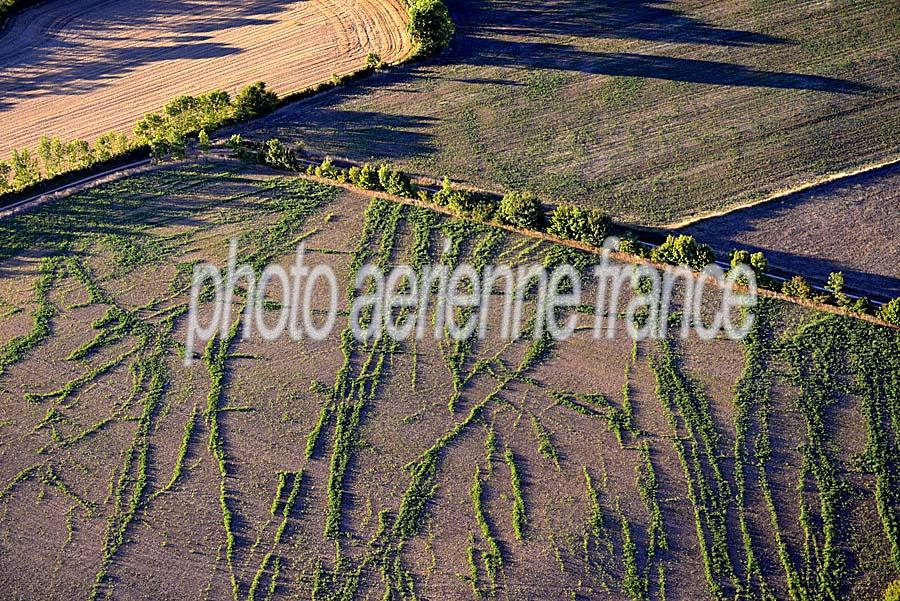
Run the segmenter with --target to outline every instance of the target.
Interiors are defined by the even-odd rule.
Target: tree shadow
[[[724,256],[732,249],[739,248],[764,252],[774,270],[786,276],[801,274],[819,284],[824,283],[831,272],[842,272],[849,292],[855,292],[883,301],[900,296],[900,248],[896,243],[900,214],[894,190],[900,177],[900,165],[892,165],[881,169],[826,184],[767,203],[734,211],[720,217],[711,218],[687,227],[684,231],[711,245],[717,253]]]
[[[220,58],[241,53],[241,48],[209,41],[211,32],[277,22],[276,16],[296,3],[292,0],[254,0],[238,3],[226,0],[191,0],[175,3],[158,0],[93,1],[81,4],[73,12],[67,4],[62,19],[58,10],[47,10],[54,5],[64,5],[56,0],[23,11],[13,18],[0,33],[0,112],[11,110],[21,98],[79,94],[110,85],[116,80],[143,65],[175,60]],[[134,46],[126,43],[142,28],[160,32],[148,45]],[[23,35],[23,31],[37,31],[36,35]]]

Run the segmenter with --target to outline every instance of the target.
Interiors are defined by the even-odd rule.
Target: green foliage
[[[202,151],[208,151],[210,148],[210,139],[208,134],[205,129],[201,129],[198,135],[198,148]]]
[[[378,171],[378,178],[381,189],[392,195],[399,196],[406,198],[415,198],[415,190],[410,181],[409,177],[401,171],[393,168],[387,163],[381,165]]]
[[[562,204],[558,206],[551,215],[547,233],[566,239],[571,240],[598,247],[602,245],[610,226],[610,220],[600,209],[584,208],[573,205]]]
[[[348,178],[351,183],[365,190],[375,191],[379,191],[383,189],[380,181],[379,170],[369,163],[365,163],[362,167],[350,167],[348,174]]]
[[[510,471],[510,483],[513,495],[512,524],[516,538],[520,541],[524,540],[524,531],[527,521],[525,506],[523,495],[523,485],[517,464],[513,452],[507,447],[504,457],[507,465]]]
[[[900,601],[900,578],[892,582],[886,589],[883,597],[884,601]]]
[[[384,64],[380,56],[377,53],[371,52],[367,54],[365,61],[365,68],[369,70],[379,70],[383,68]]]
[[[525,229],[540,229],[543,225],[544,219],[543,206],[537,197],[530,192],[510,192],[505,195],[500,202],[497,214],[499,220],[506,224]]]
[[[20,189],[39,181],[41,177],[40,167],[37,159],[28,149],[16,150],[14,148],[10,164],[11,166],[12,182],[11,187],[14,189]]]
[[[315,168],[313,174],[318,177],[333,180],[338,180],[340,174],[340,170],[334,166],[333,160],[329,157],[326,157],[321,164]]]
[[[900,326],[900,298],[896,298],[882,306],[879,312],[879,317],[886,322],[896,326]]]
[[[267,89],[264,82],[260,81],[245,87],[239,93],[234,101],[234,114],[236,118],[243,121],[255,118],[270,113],[277,107],[279,100],[277,94],[272,91]]]
[[[805,279],[802,276],[798,275],[783,283],[782,288],[782,293],[788,296],[799,299],[811,299],[813,291],[811,287]]]
[[[479,526],[483,537],[488,547],[488,551],[484,555],[484,561],[485,569],[493,586],[503,562],[502,552],[486,518],[482,504],[482,485],[479,465],[476,464],[471,493],[476,522]]]
[[[455,32],[455,27],[445,4],[440,0],[410,0],[408,29],[412,39],[418,48],[418,53],[423,56],[429,56],[439,52],[448,46]]]
[[[683,265],[696,271],[700,271],[715,261],[713,252],[708,245],[698,243],[691,235],[669,235],[665,242],[651,252],[651,260],[678,266]]]
[[[267,141],[265,146],[264,163],[275,168],[290,170],[295,170],[297,162],[294,150],[288,147],[275,137]]]

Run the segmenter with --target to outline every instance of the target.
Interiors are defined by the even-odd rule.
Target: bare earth
[[[763,250],[773,266],[806,274],[824,282],[832,271],[842,271],[848,286],[890,297],[900,297],[900,248],[897,244],[897,228],[900,223],[900,166],[894,165],[871,173],[859,175],[789,196],[777,201],[740,210],[691,225],[685,231],[709,243],[719,252],[727,252],[734,248]]]
[[[0,157],[7,157],[13,148],[34,146],[40,136],[92,139],[109,130],[129,131],[135,121],[179,94],[202,93],[217,88],[233,91],[255,80],[264,80],[278,92],[290,92],[360,67],[368,52],[376,52],[386,61],[398,60],[409,51],[405,4],[402,0],[349,0],[263,1],[193,0],[187,3],[168,0],[92,0],[75,4],[55,0],[27,10],[13,18],[0,33]]]

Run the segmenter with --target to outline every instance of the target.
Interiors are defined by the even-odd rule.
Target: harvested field
[[[6,158],[14,147],[34,147],[40,136],[90,140],[107,131],[128,131],[143,114],[158,110],[176,95],[204,93],[217,88],[232,91],[261,79],[279,93],[294,91],[362,67],[366,54],[373,51],[390,63],[406,55],[410,48],[406,27],[406,5],[402,0],[253,0],[249,1],[195,0],[186,3],[169,0],[90,0],[76,3],[51,0],[17,14],[0,33],[0,158]]]
[[[346,312],[328,339],[267,342],[234,329],[213,338],[189,368],[183,361],[189,277],[195,260],[224,264],[229,239],[238,238],[242,262],[290,264],[296,241],[306,241],[308,267],[320,262],[335,267],[343,291],[362,264],[528,264],[559,255],[554,245],[224,160],[173,166],[90,189],[0,224],[0,598],[397,599],[875,599],[900,570],[898,520],[898,379],[879,376],[900,373],[900,334],[879,327],[770,301],[759,307],[753,333],[745,342],[673,339],[632,343],[620,329],[613,340],[591,338],[592,311],[579,307],[580,330],[567,342],[499,339],[500,294],[486,339],[354,342],[342,335]],[[325,308],[325,297],[312,296],[315,308]]]
[[[496,189],[530,188],[552,201],[569,201],[602,207],[624,220],[658,224],[765,195],[822,174],[878,160],[900,151],[900,10],[894,1],[740,1],[679,0],[671,2],[554,0],[538,4],[521,0],[457,1],[449,3],[459,28],[453,46],[436,64],[411,65],[328,95],[291,106],[250,127],[260,134],[305,141],[311,147],[343,157],[389,159],[409,169]]]
[[[843,272],[848,286],[881,294],[889,298],[900,297],[900,246],[897,242],[900,231],[900,166],[894,166],[827,184],[771,202],[700,221],[683,229],[709,244],[722,255],[737,247],[764,251],[772,265],[796,273],[804,273],[823,284],[831,272]]]

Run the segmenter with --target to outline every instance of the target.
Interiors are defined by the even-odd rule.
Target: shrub
[[[240,152],[243,147],[243,140],[241,134],[234,134],[228,139],[227,145],[232,151],[236,152]]]
[[[266,89],[266,84],[260,81],[250,85],[242,89],[236,98],[234,104],[236,117],[241,120],[251,119],[271,112],[276,108],[279,101],[277,94],[271,91]]]
[[[441,0],[412,0],[409,7],[409,22],[408,29],[413,41],[418,47],[418,54],[425,56],[436,54],[448,46],[455,32],[455,28],[447,8]]]
[[[276,168],[292,170],[296,168],[296,159],[293,151],[276,138],[272,138],[267,141],[263,162],[268,165]]]
[[[129,150],[130,146],[129,140],[125,134],[116,132],[110,132],[100,136],[95,142],[92,153],[95,161],[104,161],[120,155]]]
[[[28,149],[16,150],[14,148],[10,164],[12,176],[12,186],[15,188],[22,188],[39,180],[41,177],[40,169],[37,158],[33,156]]]
[[[0,161],[0,193],[3,193],[9,190],[11,186],[9,179],[10,174],[12,170],[10,164],[5,161]]]
[[[390,194],[407,198],[413,198],[415,195],[415,191],[408,177],[402,172],[393,168],[387,164],[382,164],[378,171],[378,177],[381,187]]]
[[[640,257],[645,257],[647,253],[644,247],[638,243],[634,238],[624,238],[620,240],[618,250],[619,252],[637,256]]]
[[[500,202],[497,215],[501,222],[518,227],[528,229],[538,229],[543,225],[544,217],[542,204],[531,192],[511,192],[506,194]]]
[[[326,157],[320,166],[316,167],[314,173],[315,176],[327,179],[337,180],[340,173],[340,170],[334,166],[332,159],[330,157]]]
[[[379,70],[383,68],[384,64],[380,56],[376,53],[371,52],[367,54],[365,62],[365,68],[369,70]]]
[[[831,272],[825,286],[825,287],[831,294],[834,301],[838,306],[845,307],[849,306],[851,303],[850,298],[843,292],[845,281],[842,272]]]
[[[348,178],[351,183],[366,190],[382,190],[379,175],[379,171],[369,163],[365,163],[362,167],[351,167],[348,174]]]
[[[467,190],[454,190],[450,195],[448,201],[448,207],[459,214],[482,221],[490,221],[494,216],[496,209],[496,205],[492,198],[485,195]]]
[[[576,241],[595,246],[601,246],[605,238],[610,225],[610,219],[598,209],[585,209],[572,205],[560,205],[552,213],[548,229],[549,233],[563,238]]]
[[[208,151],[210,147],[210,139],[205,129],[201,129],[198,135],[198,146],[201,151]]]
[[[879,312],[879,317],[883,320],[893,325],[900,326],[900,298],[895,298],[883,306],[882,307]],[[900,595],[900,581],[898,581],[893,584],[897,585],[898,593]]]
[[[796,274],[792,279],[785,282],[782,287],[782,293],[788,296],[800,299],[810,299],[812,296],[812,288],[802,276]]]
[[[664,243],[651,251],[651,260],[666,263],[673,265],[685,265],[696,271],[700,271],[714,262],[714,254],[708,245],[698,243],[691,235],[669,235]]]
[[[894,581],[886,588],[884,595],[884,601],[900,601],[900,579]]]

